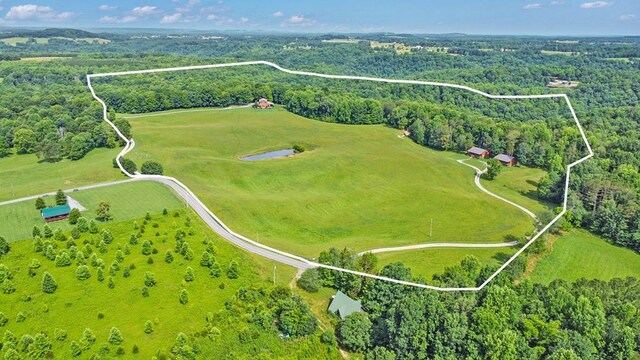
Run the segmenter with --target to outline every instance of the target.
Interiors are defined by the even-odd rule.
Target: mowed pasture
[[[562,279],[568,281],[574,281],[581,278],[602,280],[607,281],[613,278],[640,277],[640,256],[631,250],[612,245],[601,238],[582,230],[573,230],[552,241],[551,252],[541,259],[529,277],[533,282],[547,284],[556,279]]]
[[[228,225],[237,232],[271,246],[296,254],[311,257],[330,247],[349,247],[357,251],[383,247],[433,242],[497,243],[514,236],[521,237],[533,228],[533,220],[519,210],[479,191],[473,183],[473,170],[455,161],[464,155],[436,151],[417,145],[409,139],[399,137],[399,131],[382,126],[354,126],[313,121],[287,112],[278,107],[271,110],[243,109],[154,113],[130,118],[137,146],[128,156],[139,164],[146,160],[157,160],[165,166],[165,175],[177,177],[188,186]],[[288,148],[295,144],[303,144],[308,150],[292,157],[249,162],[240,160],[241,156]],[[428,236],[433,218],[432,237]]]
[[[137,181],[99,188],[70,192],[69,195],[87,209],[80,214],[88,219],[93,219],[96,215],[95,211],[101,201],[105,201],[110,203],[114,222],[122,221],[141,217],[148,213],[161,213],[164,209],[171,210],[183,208],[184,204],[169,188],[159,183],[148,181]],[[19,240],[31,237],[33,226],[43,226],[45,222],[40,215],[39,211],[35,209],[35,200],[28,200],[22,202],[0,206],[0,235],[11,241]],[[66,231],[70,231],[72,227],[66,219],[51,224],[51,228],[60,228]],[[49,196],[44,198],[48,206],[53,206],[55,202],[54,196]]]
[[[58,189],[72,189],[76,187],[124,179],[120,171],[112,167],[112,160],[118,153],[120,149],[106,149],[102,148],[92,150],[82,159],[75,161],[65,159],[56,163],[38,162],[36,155],[14,155],[0,159],[0,202],[54,191]]]
[[[552,210],[556,205],[545,202],[538,198],[537,191],[538,182],[547,172],[542,169],[520,166],[516,167],[504,167],[499,175],[493,180],[481,180],[484,187],[488,190],[507,199],[509,199],[530,210],[539,216],[542,212]]]

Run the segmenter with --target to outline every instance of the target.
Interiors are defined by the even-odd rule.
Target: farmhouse
[[[477,147],[471,147],[471,148],[467,150],[467,154],[472,157],[479,158],[485,158],[489,155],[489,151],[488,150]]]
[[[513,166],[517,164],[517,161],[515,157],[508,155],[504,154],[500,154],[496,156],[493,158],[501,162],[503,165],[508,166]]]
[[[44,219],[47,223],[50,222],[61,220],[68,218],[71,210],[70,206],[67,204],[63,204],[65,205],[61,205],[53,207],[45,208],[41,210],[41,214]]]
[[[264,98],[258,99],[257,106],[262,109],[272,108],[274,104],[266,99]]]
[[[343,320],[349,315],[356,312],[362,312],[361,300],[354,300],[349,297],[345,294],[339,291],[332,298],[332,300],[329,306],[329,310],[333,313],[339,316]]]

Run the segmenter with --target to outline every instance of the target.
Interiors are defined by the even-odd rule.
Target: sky
[[[0,26],[31,27],[67,27],[91,29],[116,27],[125,28],[146,28],[299,32],[372,32],[449,33],[520,35],[640,35],[640,0],[593,1],[589,0],[490,0],[324,0],[318,1],[286,0],[149,0],[145,1],[117,0],[82,1],[72,0],[0,0]]]

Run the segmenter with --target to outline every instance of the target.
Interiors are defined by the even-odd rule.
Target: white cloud
[[[559,6],[564,4],[564,1],[558,0],[553,0],[555,1],[551,1],[550,4],[552,6]]]
[[[30,4],[25,4],[27,5],[12,6],[4,17],[8,20],[45,20],[64,21],[74,17],[78,14],[71,12],[57,12],[52,8],[48,6],[42,6]]]
[[[627,21],[629,20],[633,20],[637,18],[637,15],[633,14],[624,14],[626,15],[622,15],[618,18],[621,20]]]
[[[166,15],[161,19],[160,23],[165,24],[172,24],[178,22],[180,22],[182,19],[182,13],[175,13],[171,15]]]
[[[104,11],[108,11],[112,10],[117,9],[117,6],[113,6],[104,4],[100,6],[99,5],[99,10]]]
[[[242,17],[240,20],[240,22],[244,24],[248,22],[250,20],[246,17]]]
[[[277,11],[271,15],[274,17],[280,17],[284,16],[284,13],[281,11]]]
[[[147,5],[145,6],[141,6],[133,8],[134,9],[130,12],[134,15],[139,16],[145,16],[157,14],[160,10],[155,6],[151,6]]]
[[[135,21],[139,18],[138,17],[130,15],[128,15],[121,18],[110,16],[104,16],[99,19],[99,22],[104,23],[130,23]]]
[[[304,15],[294,15],[282,22],[281,26],[309,26],[313,25],[317,22],[316,21],[304,17]]]
[[[528,4],[523,7],[523,9],[528,10],[540,9],[542,6],[542,4],[538,3],[531,3],[533,4]]]
[[[586,9],[599,8],[607,7],[613,5],[613,2],[600,1],[596,1],[594,2],[590,2],[582,3],[580,6],[580,8]]]

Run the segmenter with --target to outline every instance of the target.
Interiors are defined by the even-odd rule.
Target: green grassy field
[[[421,276],[430,281],[434,274],[443,273],[445,269],[459,264],[461,259],[468,255],[476,256],[482,265],[501,265],[511,256],[515,253],[516,248],[506,247],[508,248],[480,248],[476,249],[454,248],[437,248],[385,253],[380,253],[376,254],[379,260],[379,264],[380,268],[390,263],[399,261],[403,263],[412,270],[413,276]]]
[[[555,279],[561,279],[572,281],[580,278],[609,280],[616,277],[621,278],[629,276],[640,277],[640,256],[631,250],[611,245],[604,240],[585,231],[574,230],[554,240],[551,252],[540,260],[530,277],[531,281],[547,284]]]
[[[314,256],[331,246],[348,246],[358,251],[380,247],[430,242],[503,242],[508,235],[521,236],[532,228],[532,221],[520,211],[479,191],[473,184],[473,170],[455,162],[462,155],[431,150],[399,137],[397,130],[379,126],[350,126],[309,120],[277,108],[270,111],[247,109],[217,111],[175,112],[165,115],[156,113],[130,119],[136,135],[136,148],[129,156],[138,163],[148,159],[158,160],[165,166],[165,174],[180,178],[224,221],[236,231],[279,249],[306,256]],[[304,144],[309,150],[294,157],[251,162],[239,160],[241,156],[292,147],[296,143]],[[428,238],[430,219],[433,219],[433,239]]]
[[[541,201],[537,196],[537,186],[538,182],[546,173],[543,169],[531,168],[521,166],[515,167],[504,167],[499,175],[493,180],[480,180],[486,189],[514,202],[532,211],[538,215],[543,211],[553,209],[553,205]]]
[[[70,189],[81,186],[124,179],[120,172],[112,166],[112,160],[120,150],[116,149],[102,149],[93,150],[80,160],[74,161],[66,159],[56,163],[39,163],[35,155],[13,155],[9,157],[0,159],[0,201],[8,200],[55,191],[59,189]]]
[[[1,332],[11,331],[19,338],[24,334],[35,334],[42,331],[48,334],[57,358],[70,358],[69,350],[72,340],[80,340],[84,328],[90,328],[97,337],[97,342],[78,359],[89,359],[93,353],[101,353],[103,347],[108,349],[108,355],[101,354],[101,358],[115,356],[116,346],[107,343],[110,328],[115,326],[122,332],[124,340],[121,346],[125,352],[123,358],[133,358],[132,349],[136,344],[140,351],[135,357],[148,360],[160,349],[170,349],[179,331],[190,335],[204,330],[206,313],[217,313],[224,308],[226,302],[242,287],[268,286],[272,284],[273,264],[263,259],[257,260],[213,234],[190,210],[180,210],[177,218],[172,211],[168,216],[154,215],[145,226],[146,230],[136,245],[128,245],[130,235],[135,232],[132,220],[107,225],[115,238],[107,253],[98,252],[96,244],[91,247],[105,263],[105,281],[98,281],[95,267],[89,265],[92,276],[83,282],[75,278],[76,262],[67,267],[57,267],[41,253],[35,253],[31,239],[11,243],[11,251],[0,260],[12,273],[15,292],[8,294],[0,294],[1,312],[10,319]],[[225,338],[217,342],[201,337],[204,358],[224,358],[234,352],[249,354],[254,350],[251,343],[247,344],[238,339],[238,332],[248,325],[245,319],[238,319],[228,322],[224,317],[214,321]],[[263,331],[255,341],[266,347],[259,350],[268,357],[283,357],[303,347],[309,341],[317,341],[316,337],[302,339],[280,340],[275,331]],[[188,229],[186,217],[191,217],[192,234],[186,237],[195,255],[194,260],[187,260],[177,253],[172,264],[163,261],[166,250],[175,248],[174,234],[178,228]],[[213,242],[217,250],[216,258],[222,269],[222,276],[212,279],[208,269],[198,263],[209,239]],[[125,252],[120,270],[113,275],[115,284],[113,290],[108,287],[109,269],[116,256],[117,248]],[[44,270],[50,272],[59,286],[53,295],[42,292],[41,280]],[[277,284],[288,286],[293,270],[283,265],[278,265]],[[157,284],[149,289],[150,297],[143,297],[144,276],[147,271],[154,273]],[[239,279],[230,279],[225,275],[232,259],[240,264]],[[101,236],[87,233],[75,241],[84,250],[83,242],[95,243]],[[149,256],[142,255],[142,243],[149,239],[158,252]],[[183,282],[183,275],[187,266],[191,266],[195,274],[195,282]],[[32,278],[26,272],[33,258],[42,263]],[[185,305],[179,303],[179,292],[187,287],[190,301]],[[64,329],[68,335],[64,341],[55,340],[54,333],[55,328]],[[143,332],[146,320],[154,322],[154,330],[151,335]],[[135,265],[129,277],[123,277],[123,268]],[[315,343],[314,348],[323,348],[330,352],[326,346]],[[27,318],[18,322],[19,312]],[[138,217],[137,222],[142,226],[145,220]],[[57,249],[66,248],[65,243],[60,243]],[[127,245],[130,249],[130,255],[123,250]],[[340,357],[335,349],[333,358]]]
[[[114,222],[132,219],[143,216],[148,212],[153,213],[160,213],[165,209],[172,210],[184,207],[182,201],[177,198],[170,189],[161,184],[148,181],[139,181],[92,189],[73,192],[67,194],[88,209],[81,214],[89,219],[93,219],[98,205],[101,201],[108,201],[111,205],[111,211]],[[44,222],[38,210],[35,209],[35,200],[31,200],[18,203],[0,206],[0,234],[10,241],[18,240],[30,237],[33,225],[43,226]],[[55,222],[52,226],[61,228],[66,231],[72,229],[67,220]],[[54,206],[55,200],[51,196],[45,199],[49,206]]]

